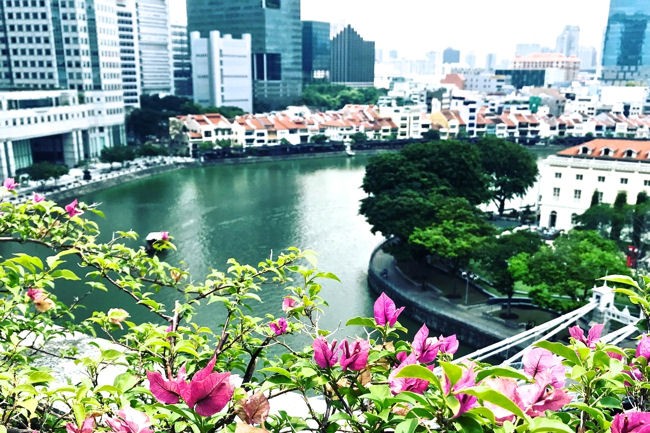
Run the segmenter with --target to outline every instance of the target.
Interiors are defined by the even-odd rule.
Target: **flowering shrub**
[[[186,270],[124,245],[125,240],[137,238],[133,232],[116,232],[110,242],[99,243],[97,225],[81,215],[102,212],[76,200],[62,208],[39,194],[23,204],[0,201],[0,243],[36,244],[48,252],[40,256],[21,254],[0,258],[0,432],[124,433],[233,431],[239,433],[316,431],[321,432],[545,432],[650,432],[648,392],[650,337],[641,337],[635,349],[624,350],[600,341],[600,325],[588,331],[572,327],[570,344],[542,341],[525,353],[521,369],[453,359],[459,345],[455,336],[432,336],[424,324],[411,341],[404,341],[404,329],[397,320],[404,310],[383,293],[376,299],[373,318],[359,317],[348,320],[346,328],[331,332],[318,327],[325,303],[319,295],[322,279],[337,279],[312,267],[309,253],[293,249],[253,267],[230,260],[227,272],[212,271],[201,281],[192,278]],[[79,302],[66,305],[58,300],[66,280],[82,280],[89,290],[118,290],[149,310],[152,320],[139,323],[130,320],[129,311],[119,308],[93,312],[87,320],[72,321]],[[54,352],[47,343],[77,331],[100,336],[113,343],[110,349],[100,345],[97,356],[82,355],[74,348]],[[35,367],[35,361],[44,356],[74,359],[86,377],[59,383],[47,368]],[[281,317],[248,315],[260,300],[257,293],[265,283],[285,291]],[[193,321],[196,308],[202,303],[224,312],[220,322],[201,327]],[[647,312],[649,306],[644,286],[618,278],[632,287],[620,290]],[[164,290],[179,293],[173,307],[157,302],[155,293]],[[305,334],[312,343],[303,348],[291,346],[291,334]],[[153,244],[158,249],[173,248],[172,237],[167,233]],[[108,383],[100,380],[108,365],[122,368]],[[3,197],[13,193],[15,181],[7,179],[0,188]],[[270,346],[283,349],[281,354],[269,355]],[[293,412],[298,400],[305,412]]]

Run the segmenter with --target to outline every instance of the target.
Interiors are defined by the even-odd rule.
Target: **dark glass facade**
[[[302,25],[303,37],[302,58],[303,70],[303,74],[306,81],[321,80],[325,80],[329,79],[330,62],[331,52],[330,29],[330,24],[326,22],[307,21],[303,21]]]
[[[494,71],[496,75],[504,75],[510,77],[510,84],[516,88],[521,89],[526,86],[540,87],[544,87],[545,83],[545,70],[510,69],[498,69]]]
[[[210,31],[217,30],[223,34],[231,34],[235,39],[246,33],[251,34],[252,68],[254,80],[253,93],[255,111],[281,108],[296,101],[302,93],[302,27],[300,19],[300,0],[187,0],[188,32],[199,31],[202,37],[207,37]]]
[[[192,97],[192,85],[191,62],[188,35],[186,26],[176,25],[171,25],[171,38],[173,62],[174,86],[174,93],[178,96]]]
[[[603,81],[614,84],[624,84],[631,81],[646,82],[650,79],[650,0],[611,0],[607,28],[604,42],[602,63],[603,67]]]
[[[349,25],[332,39],[331,46],[331,81],[334,83],[342,83],[366,85],[372,85],[374,81],[375,43],[371,41],[364,41],[361,36]]]

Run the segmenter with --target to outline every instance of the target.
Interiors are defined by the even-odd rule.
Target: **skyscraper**
[[[578,56],[579,52],[579,36],[580,30],[579,26],[571,26],[567,25],[562,32],[556,39],[556,52],[561,53],[568,57],[571,56]]]
[[[239,38],[246,33],[251,34],[253,80],[253,98],[258,112],[271,108],[280,108],[295,101],[302,94],[302,27],[300,19],[300,0],[187,0],[188,32],[199,31],[202,37],[207,37],[210,31],[217,30],[222,34],[231,34],[233,38]]]
[[[137,16],[135,0],[117,0],[118,31],[120,50],[120,57],[122,73],[122,81],[124,100],[124,105],[133,108],[139,108],[141,91],[140,66],[137,24]]]
[[[366,41],[349,25],[332,39],[331,66],[331,81],[334,83],[342,83],[353,86],[372,86],[374,82],[375,44],[373,41]]]
[[[329,79],[330,71],[330,67],[331,45],[329,36],[330,34],[330,24],[326,22],[306,21],[302,21],[302,54],[303,74],[306,81],[311,81],[315,79]]]
[[[460,51],[449,47],[443,51],[443,63],[459,63],[460,59]]]
[[[646,0],[611,0],[602,58],[602,77],[603,81],[614,84],[624,84],[630,81],[650,82],[650,2]]]
[[[192,97],[192,77],[190,51],[190,45],[187,32],[187,26],[178,24],[171,24],[171,39],[174,81],[174,95]]]
[[[174,84],[171,39],[171,30],[169,8],[169,0],[136,0],[138,26],[142,93],[149,94],[174,94]]]

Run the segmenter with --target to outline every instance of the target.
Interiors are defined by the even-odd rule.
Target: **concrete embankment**
[[[422,289],[420,285],[405,277],[401,271],[396,267],[394,258],[382,250],[384,242],[372,252],[368,270],[368,283],[371,289],[378,294],[383,291],[395,301],[398,306],[402,305],[406,306],[405,313],[417,321],[425,323],[428,327],[446,335],[455,334],[462,343],[475,348],[479,348],[487,346],[524,331],[522,326],[507,326],[499,319],[484,316],[481,310],[482,306],[465,306],[456,304],[432,290]]]

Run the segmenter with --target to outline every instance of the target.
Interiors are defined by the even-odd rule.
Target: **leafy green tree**
[[[625,223],[628,218],[627,193],[624,191],[620,191],[617,195],[613,206],[612,213],[610,235],[610,239],[611,239],[617,242],[620,241],[621,232]]]
[[[609,236],[612,217],[612,207],[608,204],[604,203],[590,206],[584,213],[576,217],[577,228],[588,230],[596,230],[603,236]]]
[[[533,154],[521,145],[497,137],[487,136],[478,141],[478,146],[481,152],[481,160],[485,170],[491,178],[490,187],[493,195],[492,199],[498,209],[499,216],[503,215],[506,201],[516,197],[521,197],[534,183],[538,174],[537,162]]]
[[[302,95],[299,103],[320,109],[329,110],[335,110],[341,108],[347,104],[376,104],[381,91],[375,88],[364,88],[360,89],[347,87],[343,85],[331,84],[311,84],[304,87]]]
[[[422,134],[422,138],[432,141],[439,141],[440,139],[440,132],[435,129],[431,128],[427,130]]]
[[[367,141],[367,136],[365,133],[361,132],[357,132],[353,134],[350,137],[353,143],[362,143]]]
[[[372,232],[380,232],[387,237],[396,236],[404,244],[416,227],[427,228],[434,222],[440,197],[461,197],[474,206],[489,199],[486,176],[482,171],[477,147],[471,143],[450,141],[432,143],[416,143],[405,146],[400,152],[381,154],[372,159],[367,166],[362,186],[368,196],[361,201],[360,213],[364,215],[371,226]]]
[[[328,137],[326,135],[322,134],[316,134],[316,135],[311,136],[309,141],[313,143],[320,144],[322,144],[328,141]]]
[[[641,240],[642,234],[646,231],[648,220],[647,221],[648,210],[650,209],[648,201],[648,195],[644,191],[640,191],[637,196],[636,203],[633,209],[632,218],[633,218],[632,225],[632,244],[638,248],[641,248]]]
[[[100,160],[107,163],[111,163],[116,162],[121,163],[135,159],[136,153],[134,149],[130,147],[124,146],[118,146],[116,147],[104,148],[101,153]]]
[[[553,246],[544,245],[536,252],[532,254],[525,252],[520,253],[509,259],[509,270],[516,282],[520,281],[531,287],[530,297],[540,306],[562,311],[567,311],[587,302],[591,289],[598,278],[610,274],[630,275],[630,271],[626,266],[624,256],[614,241],[606,239],[595,231],[583,230],[572,230],[555,239]]]
[[[477,249],[494,230],[493,226],[487,224],[477,210],[463,198],[436,196],[436,212],[433,223],[425,228],[416,227],[408,239],[410,243],[424,247],[427,252],[447,261],[456,271],[467,266],[470,260],[476,253]]]
[[[509,233],[494,237],[487,237],[484,241],[477,249],[477,253],[475,257],[476,262],[480,265],[480,269],[495,289],[507,296],[508,300],[507,305],[507,317],[512,318],[511,304],[511,300],[514,294],[515,281],[508,263],[509,259],[517,254],[524,253],[531,255],[538,251],[543,243],[540,237],[536,232],[528,231],[516,231],[518,232]]]
[[[24,173],[28,174],[31,180],[39,181],[40,180],[46,180],[52,178],[56,179],[68,173],[69,169],[67,166],[54,164],[45,161],[34,164],[26,168],[18,170],[19,173]]]
[[[169,150],[162,146],[150,143],[145,143],[137,149],[137,154],[140,156],[165,156],[169,155]]]

